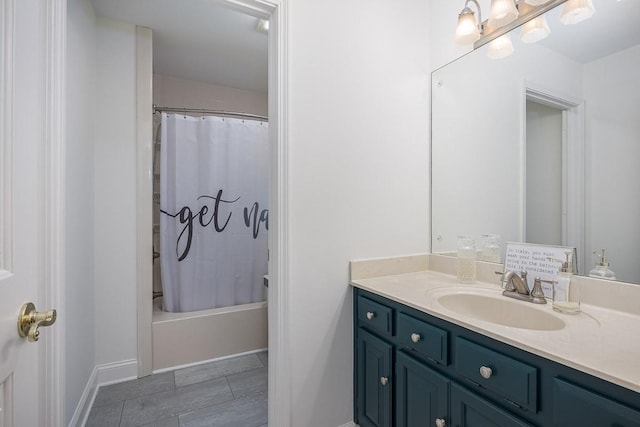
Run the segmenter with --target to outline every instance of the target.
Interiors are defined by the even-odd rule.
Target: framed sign
[[[504,270],[519,272],[523,270],[527,272],[527,284],[530,291],[533,287],[534,281],[536,277],[540,277],[542,280],[555,281],[559,272],[569,253],[569,260],[572,264],[573,273],[577,272],[577,249],[572,247],[542,245],[523,243],[507,242],[506,246]],[[542,287],[546,298],[552,298],[552,284],[542,282]]]

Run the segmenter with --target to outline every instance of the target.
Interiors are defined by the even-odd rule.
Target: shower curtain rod
[[[247,113],[240,112],[236,112],[221,110],[209,110],[205,109],[185,108],[162,107],[156,106],[154,103],[153,108],[153,113],[163,112],[186,113],[192,113],[214,115],[239,117],[244,118],[263,121],[268,122],[268,116],[265,116]]]

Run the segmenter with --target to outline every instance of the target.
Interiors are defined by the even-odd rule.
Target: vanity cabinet
[[[640,394],[571,368],[501,342],[362,289],[354,288],[354,333],[355,339],[354,364],[354,415],[356,423],[363,427],[397,426],[404,427],[494,426],[498,427],[549,426],[567,427],[582,426],[640,427]]]

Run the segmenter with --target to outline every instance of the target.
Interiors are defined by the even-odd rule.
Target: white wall
[[[342,425],[352,418],[353,402],[352,373],[353,353],[351,289],[348,285],[348,261],[355,259],[424,252],[429,248],[428,212],[429,122],[428,2],[420,0],[394,1],[336,0],[290,1],[289,67],[290,179],[291,280],[290,299],[292,407],[292,426],[322,427]]]
[[[69,0],[67,22],[67,109],[65,165],[65,203],[66,211],[65,262],[65,313],[61,313],[65,318],[65,422],[69,422],[94,368],[95,362],[94,333],[94,243],[94,180],[93,161],[94,155],[93,126],[93,108],[96,102],[95,75],[96,68],[95,35],[95,18],[92,7],[87,0]]]
[[[640,169],[637,164],[640,157],[640,145],[637,138],[640,133],[640,123],[638,119],[640,112],[640,89],[637,71],[640,67],[640,46],[636,46],[590,63],[584,66],[584,90],[587,101],[586,114],[587,147],[589,154],[587,161],[587,187],[586,248],[591,251],[607,248],[607,255],[611,264],[610,268],[617,273],[617,279],[637,283],[640,276],[640,265],[637,258],[639,252],[638,237],[640,233],[640,199],[637,188],[640,178]],[[591,263],[586,270],[593,268]]]
[[[261,115],[268,115],[267,93],[248,90],[244,90],[174,77],[154,74],[153,83],[153,101],[156,105],[170,107],[198,108],[242,112]]]
[[[135,55],[135,26],[99,18],[97,29],[97,91],[92,107],[95,117],[95,282],[96,325],[95,329],[96,365],[136,359],[136,204],[136,172]]]

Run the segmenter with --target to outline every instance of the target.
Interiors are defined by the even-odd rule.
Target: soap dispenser
[[[578,314],[580,311],[580,289],[577,281],[572,280],[573,272],[571,257],[572,252],[565,252],[566,260],[562,262],[556,281],[553,287],[553,301],[552,306],[554,310],[567,314]]]
[[[595,268],[589,272],[589,276],[595,278],[610,280],[616,280],[616,276],[614,272],[609,268],[609,264],[605,257],[605,250],[604,247],[599,255],[595,252],[599,259],[597,263]]]

